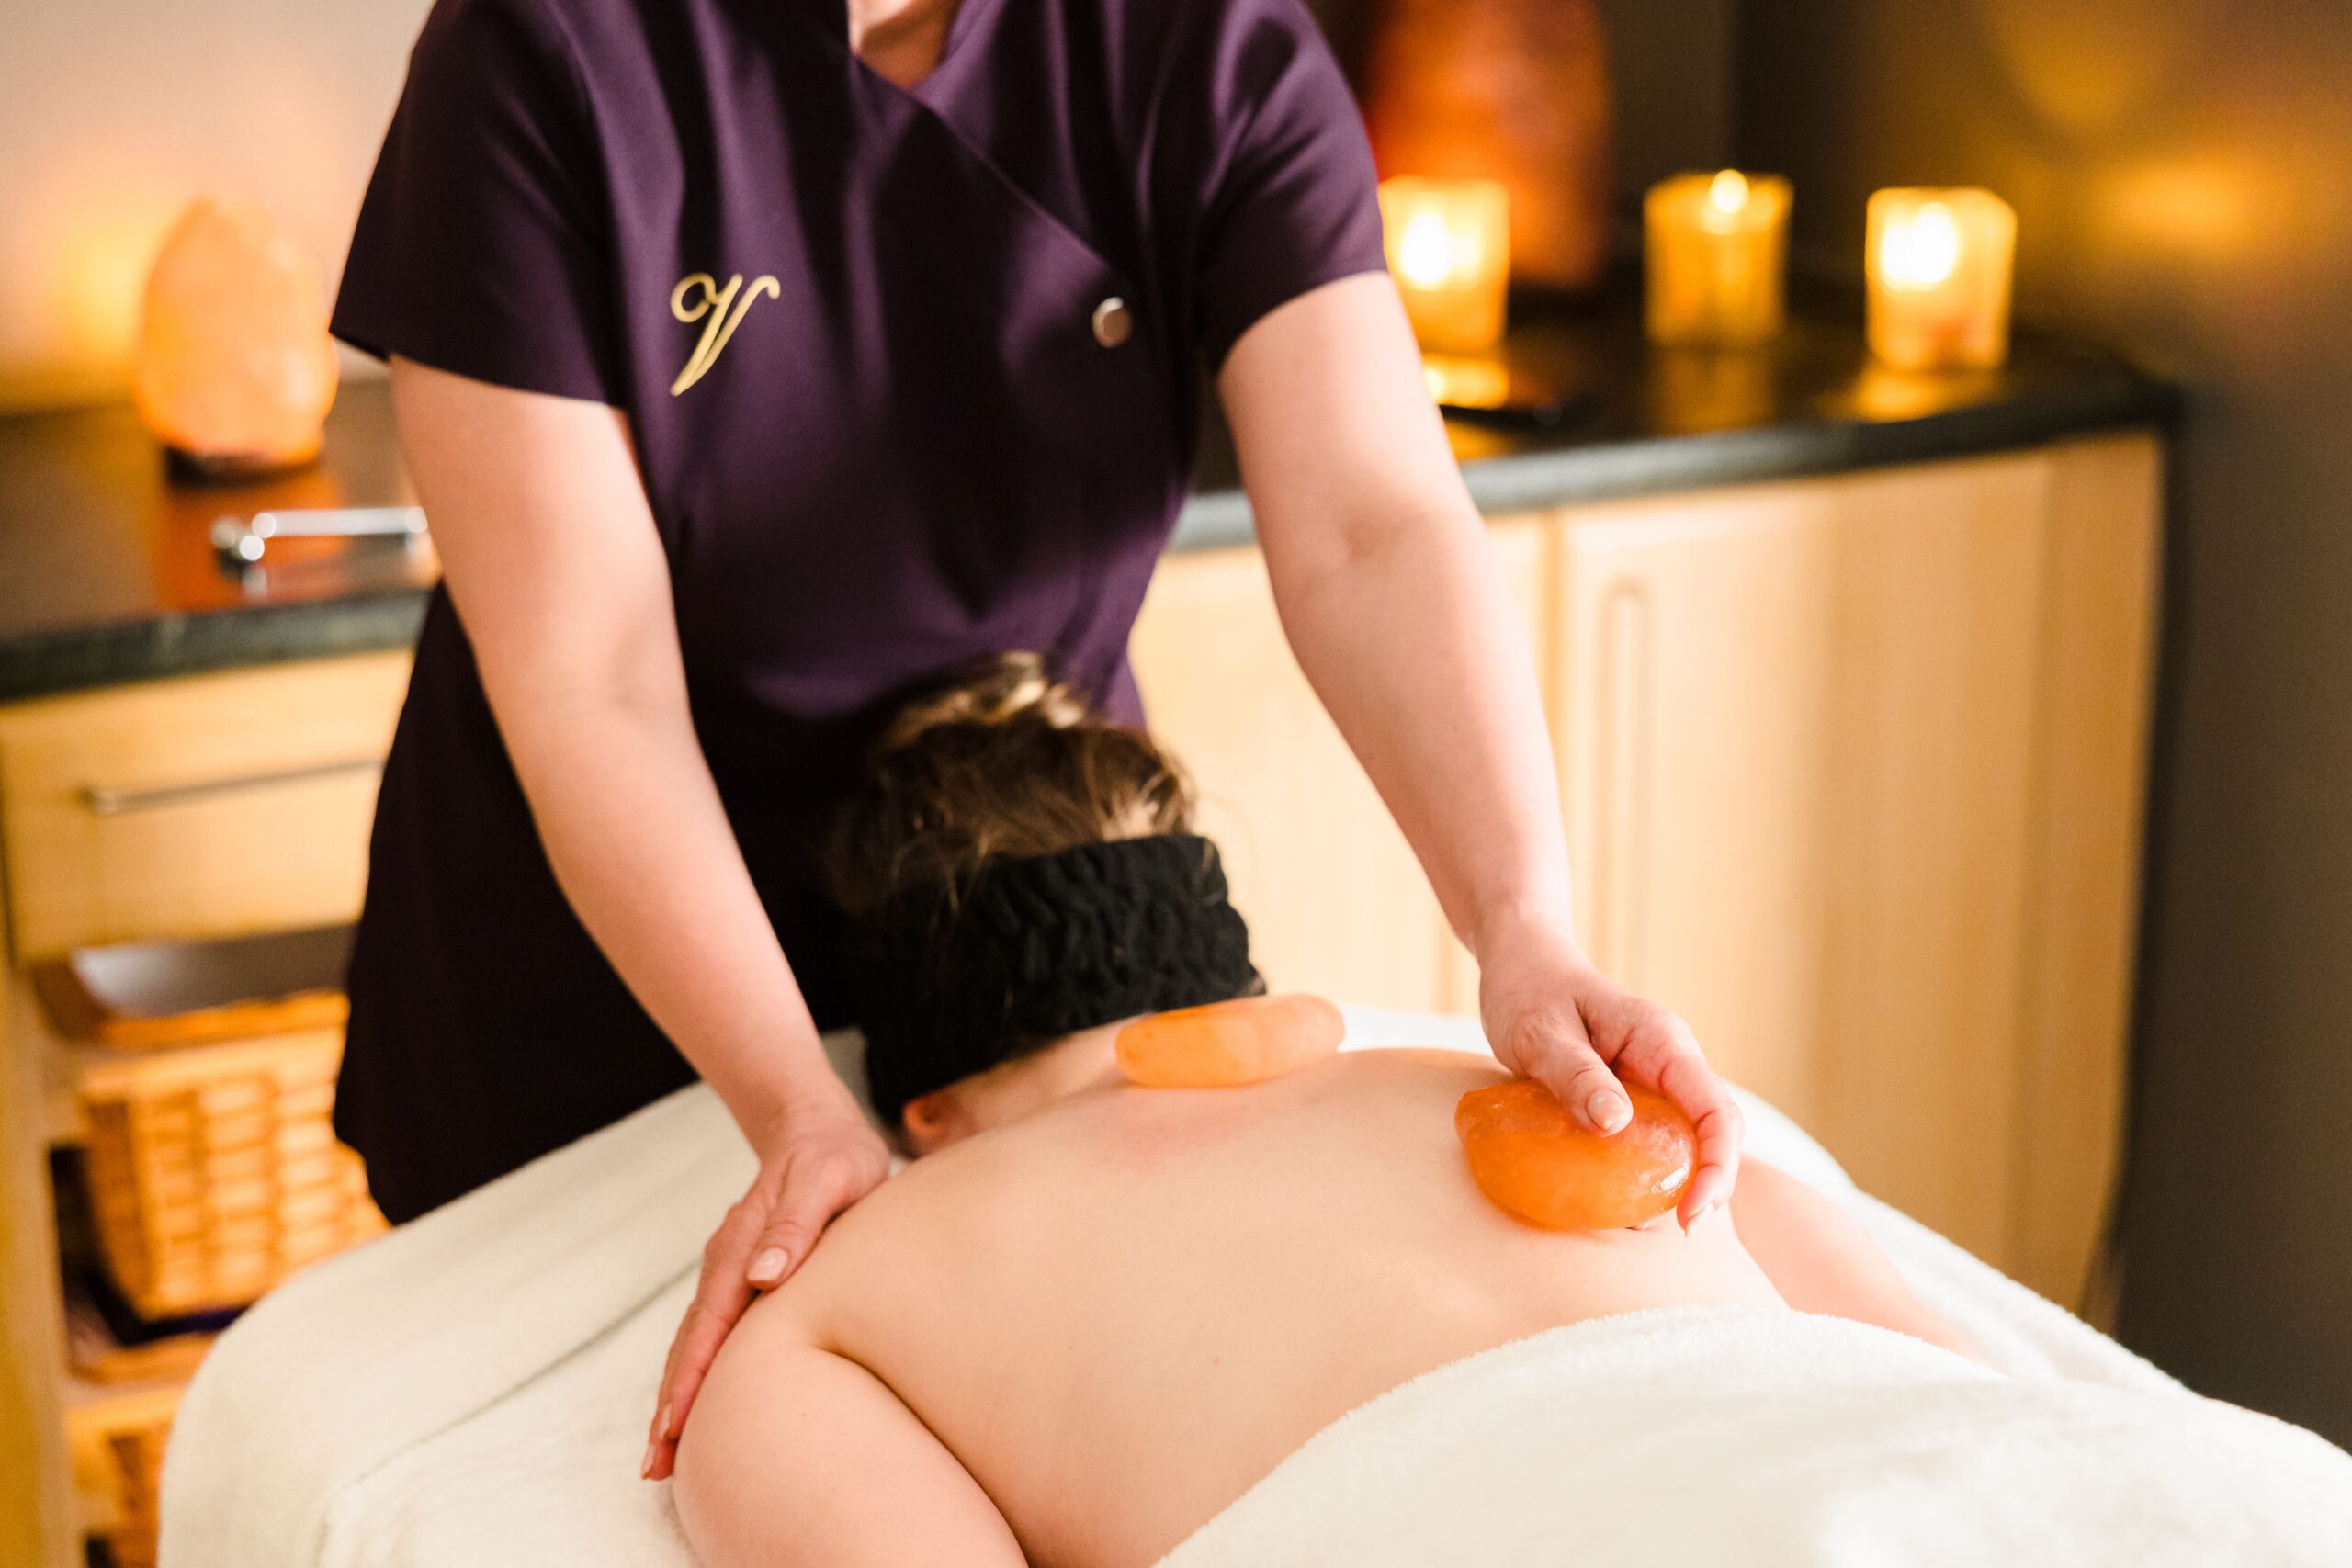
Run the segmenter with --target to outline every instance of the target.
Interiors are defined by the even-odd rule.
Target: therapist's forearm
[[[1683,1021],[1600,977],[1576,943],[1557,784],[1531,655],[1498,562],[1424,385],[1421,361],[1393,285],[1379,274],[1327,284],[1270,312],[1232,348],[1219,379],[1283,624],[1302,665],[1408,837],[1453,926],[1479,961],[1481,1019],[1500,1062],[1542,1084],[1591,1132],[1609,1134],[1634,1113],[1623,1085],[1639,1085],[1669,1098],[1698,1129],[1697,1162],[1678,1210],[1686,1230],[1734,1190],[1740,1113]]]
[[[1572,918],[1568,865],[1548,733],[1522,622],[1483,525],[1466,497],[1436,496],[1269,554],[1270,571],[1283,626],[1302,668],[1417,852],[1453,929],[1475,953],[1497,925],[1532,918],[1568,931]]]
[[[839,1090],[804,999],[752,882],[682,703],[582,692],[536,702],[528,723],[507,727],[507,740],[557,877],[572,907],[640,1003],[755,1139],[793,1106]]]

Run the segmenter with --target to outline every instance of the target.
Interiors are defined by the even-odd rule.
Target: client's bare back
[[[1426,1371],[1518,1337],[1591,1317],[1668,1304],[1778,1303],[1781,1296],[1720,1214],[1687,1236],[1672,1226],[1567,1235],[1527,1227],[1486,1201],[1465,1170],[1452,1116],[1464,1091],[1504,1077],[1491,1062],[1454,1052],[1355,1052],[1250,1089],[1168,1091],[1104,1085],[920,1161],[839,1223],[799,1277],[747,1317],[713,1375],[682,1459],[680,1504],[711,1568],[741,1562],[893,1561],[874,1523],[979,1530],[1034,1563],[1121,1564],[1152,1562],[1344,1412]],[[865,1495],[869,1517],[836,1539],[820,1517],[842,1488]],[[837,1473],[865,1431],[872,1473]],[[985,1540],[932,1560],[987,1561]],[[1766,1171],[1758,1190],[1768,1203],[1781,1185]]]

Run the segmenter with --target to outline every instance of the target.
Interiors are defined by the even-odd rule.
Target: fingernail
[[[640,1475],[642,1479],[650,1480],[659,1445],[658,1440],[649,1441],[641,1465]]]
[[[656,1428],[659,1438],[667,1438],[676,1436],[671,1422],[672,1404],[665,1400],[661,1408],[657,1417]]]
[[[1600,1090],[1592,1094],[1588,1101],[1588,1111],[1595,1124],[1604,1132],[1614,1132],[1630,1115],[1630,1111],[1622,1098],[1607,1090]]]
[[[749,1272],[750,1280],[757,1286],[775,1282],[782,1277],[788,1260],[786,1253],[779,1248],[770,1248],[762,1252],[754,1258]]]
[[[1709,1200],[1699,1206],[1692,1213],[1683,1227],[1687,1235],[1716,1208],[1716,1202],[1713,1200]]]

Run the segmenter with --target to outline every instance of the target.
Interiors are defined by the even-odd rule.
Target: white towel
[[[163,1477],[163,1564],[177,1568],[692,1568],[669,1507],[668,1487],[642,1484],[636,1474],[667,1342],[690,1296],[702,1242],[752,1175],[752,1160],[713,1095],[695,1086],[288,1283],[226,1333],[196,1378],[175,1427]],[[2120,1347],[1909,1220],[1858,1192],[1830,1156],[1774,1110],[1747,1096],[1750,1152],[1828,1192],[1854,1211],[1927,1301],[1984,1345],[1996,1363],[2023,1376],[2084,1378],[2180,1400],[2178,1385]],[[1351,1047],[1420,1043],[1484,1050],[1474,1021],[1348,1009]],[[854,1043],[834,1039],[838,1062],[854,1068]]]
[[[2165,1568],[2175,1563],[2336,1568],[2352,1562],[2352,1457],[2288,1424],[2182,1393],[2065,1379],[2013,1380],[1902,1335],[1838,1319],[1749,1308],[1667,1308],[1576,1324],[1450,1365],[1376,1399],[1324,1430],[1164,1561],[1163,1568],[1605,1568],[1618,1564],[1803,1564],[1831,1568]]]
[[[666,1492],[636,1477],[668,1337],[684,1313],[700,1246],[752,1175],[755,1162],[714,1095],[699,1087],[676,1094],[416,1222],[301,1274],[259,1303],[223,1335],[198,1372],[175,1422],[163,1473],[162,1561],[177,1568],[309,1568],[390,1562],[453,1568],[472,1564],[691,1563],[668,1518]],[[585,1513],[537,1521],[538,1496],[503,1479],[502,1471],[542,1458],[575,1474]],[[471,1451],[536,1408],[547,1425],[484,1459],[475,1478],[444,1473],[433,1461],[454,1444]],[[651,1532],[663,1550],[607,1552]],[[441,1546],[435,1532],[443,1526],[472,1538]],[[633,1337],[639,1353],[615,1360],[611,1348]]]

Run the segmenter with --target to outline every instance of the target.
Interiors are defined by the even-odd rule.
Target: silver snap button
[[[1094,338],[1103,348],[1116,348],[1129,340],[1133,331],[1133,313],[1121,297],[1112,296],[1102,300],[1092,311],[1091,327]]]

